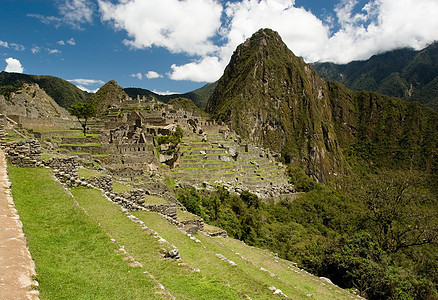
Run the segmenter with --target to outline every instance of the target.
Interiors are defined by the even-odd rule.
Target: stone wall
[[[42,163],[41,150],[41,144],[36,140],[31,140],[27,141],[9,144],[7,144],[5,149],[7,156],[7,161],[13,165],[17,165],[21,167],[34,167],[38,166]]]
[[[52,129],[67,129],[76,125],[77,122],[72,121],[74,120],[55,118],[56,117],[46,118],[36,118],[28,117],[20,115],[8,115],[8,117],[18,123],[21,128],[31,128],[35,130]]]
[[[79,161],[78,161],[77,157],[61,158],[56,157],[48,160],[45,164],[54,170],[56,176],[56,171],[61,171],[72,176],[78,176],[78,169],[80,165]]]

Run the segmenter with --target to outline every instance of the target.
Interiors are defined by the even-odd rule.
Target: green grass
[[[29,247],[36,264],[42,299],[153,299],[159,296],[153,293],[154,283],[142,272],[146,270],[151,274],[177,299],[241,299],[245,294],[254,299],[281,299],[269,291],[268,286],[276,286],[292,299],[308,299],[307,293],[318,299],[349,299],[350,294],[331,285],[325,285],[318,279],[267,252],[253,248],[233,239],[211,238],[199,233],[195,235],[202,243],[197,243],[157,214],[145,211],[132,212],[170,243],[165,244],[159,243],[157,239],[126,217],[118,206],[105,199],[100,191],[81,187],[70,190],[74,199],[65,192],[61,185],[51,179],[49,170],[41,168],[25,169],[10,166],[10,174],[13,185],[13,195],[23,223],[25,233],[29,240]],[[134,259],[142,264],[145,268],[132,268],[114,251],[115,247],[108,239],[114,239],[125,248]],[[169,249],[173,244],[180,250],[182,262],[162,258],[160,252],[163,247]],[[220,253],[237,264],[234,266],[216,256]],[[260,267],[262,267],[277,275],[272,277]],[[201,272],[193,272],[197,268]]]
[[[121,193],[128,192],[135,190],[136,189],[123,183],[117,181],[113,181],[113,192],[117,193]]]
[[[81,139],[90,138],[98,138],[99,136],[99,134],[93,134],[87,133],[87,134],[85,137],[82,132],[81,133],[69,135],[60,136],[59,138],[77,138]]]
[[[8,142],[20,142],[26,140],[20,136],[20,135],[13,131],[8,131],[5,133],[7,133],[5,137],[5,141]]]
[[[169,204],[169,202],[163,198],[150,195],[145,195],[145,204]]]
[[[144,231],[137,225],[122,214],[120,208],[103,197],[100,191],[81,188],[72,189],[72,192],[81,207],[85,208],[88,214],[94,221],[99,223],[104,230],[112,237],[125,246],[125,249],[151,273],[158,280],[159,280],[170,293],[178,299],[240,299],[238,293],[228,286],[217,276],[207,276],[201,273],[193,272],[188,266],[172,260],[164,260],[160,255],[160,249],[167,246],[164,244],[160,244],[157,239]],[[169,224],[175,232],[180,230]],[[152,216],[156,216],[164,220],[156,214],[152,212]],[[137,299],[148,299],[147,296]]]
[[[160,298],[153,291],[155,283],[146,276],[141,268],[129,267],[123,257],[115,252],[116,246],[110,241],[110,237],[79,207],[75,203],[72,197],[65,192],[62,186],[51,178],[49,170],[41,168],[27,168],[9,167],[9,173],[13,186],[12,191],[16,206],[19,212],[24,231],[28,239],[30,252],[35,262],[40,294],[40,299],[151,299]]]
[[[78,171],[78,176],[86,178],[90,178],[99,177],[105,176],[106,175],[98,171],[90,169],[83,168],[79,168]]]
[[[200,219],[200,217],[189,212],[178,209],[177,211],[177,215],[178,221],[184,221],[191,220]]]
[[[42,159],[43,161],[47,161],[52,158],[57,157],[63,157],[62,155],[49,153],[42,153]]]
[[[204,231],[208,233],[214,233],[224,231],[221,228],[213,226],[208,224],[204,224]]]
[[[268,286],[274,286],[280,289],[291,299],[309,299],[308,294],[312,294],[315,299],[348,299],[351,295],[347,292],[334,286],[324,285],[318,278],[296,268],[289,262],[282,260],[268,252],[251,247],[237,240],[229,238],[211,238],[199,233],[194,236],[202,242],[198,243],[191,240],[179,230],[154,213],[142,211],[132,213],[145,222],[147,226],[159,232],[161,236],[177,247],[180,251],[182,259],[192,267],[200,269],[201,274],[218,277],[240,293],[245,294],[254,299],[281,299],[269,293]],[[219,259],[215,254],[221,254],[238,265],[233,266],[226,262]],[[262,267],[272,272],[277,276],[273,278],[266,272],[259,269]],[[221,299],[216,297],[213,299]]]
[[[48,133],[55,132],[66,133],[79,134],[83,131],[79,130],[70,130],[54,129],[49,129],[37,130],[33,129],[34,132],[44,133]]]

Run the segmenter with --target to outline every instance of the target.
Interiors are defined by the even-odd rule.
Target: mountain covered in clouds
[[[355,92],[338,83],[324,81],[311,66],[290,51],[276,32],[268,29],[258,31],[236,49],[205,109],[213,115],[215,119],[226,122],[243,138],[281,154],[286,162],[302,167],[306,173],[321,181],[327,182],[336,175],[350,173],[351,157],[355,159],[364,159],[375,166],[394,168],[412,167],[429,171],[438,169],[438,114],[416,103],[412,103],[371,92]]]
[[[412,49],[400,49],[373,56],[369,59],[364,61],[354,61],[347,64],[319,63],[314,64],[313,66],[320,76],[326,80],[340,82],[354,90],[364,90],[375,91],[384,94],[404,99],[408,101],[416,101],[438,111],[438,42],[435,42],[419,52]]]

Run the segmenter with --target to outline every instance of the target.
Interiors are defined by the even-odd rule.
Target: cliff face
[[[333,175],[349,173],[349,166],[345,155],[367,159],[384,164],[388,160],[399,159],[401,164],[415,156],[414,143],[427,139],[436,145],[437,128],[433,120],[437,119],[436,114],[416,104],[409,104],[398,99],[367,92],[354,92],[339,84],[326,82],[319,77],[312,67],[293,54],[282,41],[277,33],[268,29],[261,29],[238,47],[207,104],[206,110],[218,120],[227,122],[242,138],[282,154],[286,161],[301,166],[308,174],[326,183]],[[414,166],[425,165],[427,160],[434,156],[432,149],[416,162]],[[404,146],[400,139],[404,137],[410,139]],[[400,146],[407,147],[402,155],[399,151]],[[413,121],[419,115],[418,125]]]

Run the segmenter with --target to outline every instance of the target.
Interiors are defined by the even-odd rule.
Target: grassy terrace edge
[[[277,257],[269,258],[266,252],[245,245],[233,239],[211,238],[199,233],[195,236],[202,242],[200,244],[193,241],[175,226],[171,225],[157,214],[145,211],[133,213],[149,227],[155,230],[170,243],[162,244],[156,237],[145,231],[123,213],[120,207],[107,200],[99,190],[82,187],[71,189],[70,193],[58,182],[53,179],[50,170],[43,168],[23,168],[8,166],[12,187],[13,196],[23,224],[23,229],[28,239],[30,252],[35,261],[41,299],[149,299],[166,298],[157,287],[157,282],[161,283],[177,299],[242,299],[247,295],[254,299],[280,299],[280,295],[273,295],[269,288],[274,285],[294,299],[306,299],[310,293],[320,299],[340,299],[353,298],[353,295],[334,286],[325,286],[320,279],[296,268],[286,261],[279,262]],[[163,259],[160,252],[171,244],[175,245],[180,249],[182,261]],[[121,244],[142,267],[132,267],[121,252],[117,251]],[[217,257],[218,252],[238,263],[234,267]],[[276,277],[272,277],[265,269],[270,269],[276,273]],[[243,256],[252,259],[247,261]],[[113,238],[117,243],[110,242]],[[153,275],[153,281],[148,275]],[[199,268],[200,272],[193,271]]]
[[[144,274],[140,268],[130,268],[120,255],[115,252],[117,246],[110,241],[110,237],[81,209],[59,183],[52,179],[49,170],[41,168],[23,168],[8,166],[8,170],[12,186],[12,194],[23,225],[23,230],[28,240],[30,253],[35,262],[40,294],[41,299],[129,299],[144,296],[152,299],[161,298],[153,292],[155,283]]]

